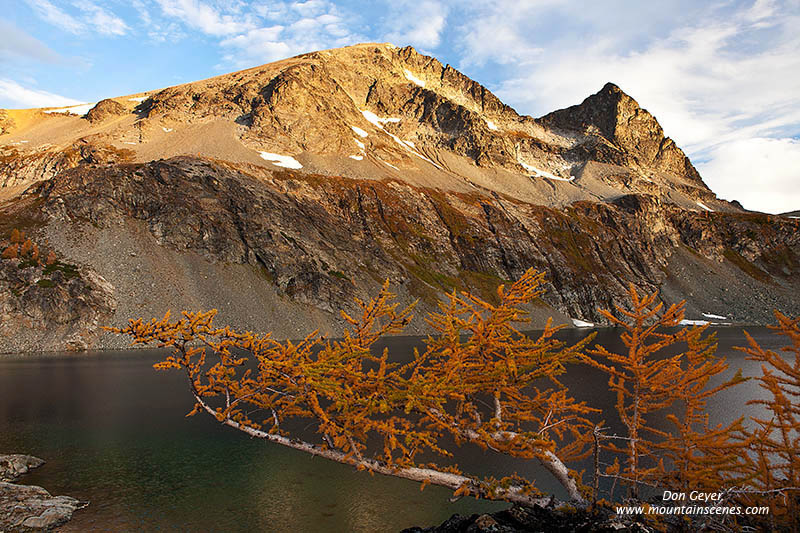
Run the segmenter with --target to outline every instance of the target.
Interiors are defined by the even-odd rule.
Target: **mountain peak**
[[[612,82],[607,82],[599,92],[614,93],[620,93],[625,94],[619,86]]]
[[[707,188],[697,171],[681,149],[665,134],[657,119],[614,83],[608,82],[596,93],[588,97],[580,104],[556,111],[541,117],[538,121],[545,126],[569,132],[577,132],[595,140],[596,146],[607,145],[633,157],[635,165],[671,173]]]
[[[685,156],[664,134],[656,119],[612,82],[580,104],[537,119],[520,115],[478,82],[410,46],[399,47],[389,43],[363,43],[346,47],[311,52],[249,69],[194,82],[100,101],[85,117],[73,108],[26,111],[29,117],[15,122],[0,117],[0,132],[14,130],[7,138],[15,150],[38,157],[47,172],[54,172],[38,148],[73,144],[77,151],[108,154],[119,153],[138,163],[187,154],[270,169],[291,164],[292,169],[362,179],[398,179],[421,185],[461,191],[490,191],[557,207],[582,199],[612,198],[619,191],[651,194],[691,209],[697,199],[715,200]],[[0,167],[0,183],[17,184],[41,175],[32,169],[25,177],[12,167]],[[66,127],[31,129],[32,124],[60,120]],[[65,165],[79,163],[65,158]]]
[[[564,130],[585,132],[594,130],[598,130],[600,134],[609,140],[613,140],[618,129],[624,121],[620,115],[647,113],[646,117],[653,127],[663,134],[660,126],[654,117],[641,108],[638,103],[617,85],[608,81],[599,91],[589,96],[580,104],[552,112],[542,117],[539,121]]]

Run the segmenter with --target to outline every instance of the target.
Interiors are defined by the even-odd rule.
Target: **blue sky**
[[[196,80],[314,50],[370,41],[409,44],[454,66],[485,85],[521,113],[537,116],[578,102],[612,80],[657,117],[668,134],[691,156],[708,185],[723,198],[739,200],[748,208],[773,212],[800,209],[800,1],[749,0],[740,2],[706,2],[667,0],[662,2],[529,0],[389,1],[310,0],[303,2],[259,0],[6,0],[0,26],[0,107],[17,108],[82,103]]]

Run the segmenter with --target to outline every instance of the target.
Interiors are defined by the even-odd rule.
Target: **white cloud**
[[[40,18],[49,23],[64,30],[74,34],[79,34],[85,30],[84,24],[47,0],[25,0],[28,5],[33,9]]]
[[[63,9],[46,0],[24,0],[41,19],[72,34],[81,35],[91,31],[104,35],[122,36],[130,29],[122,19],[106,9],[88,0],[76,0],[72,2],[72,6],[80,11],[80,15],[68,13]]]
[[[752,138],[737,140],[716,146],[711,152],[711,160],[697,166],[707,183],[720,197],[728,199],[738,199],[747,209],[776,213],[800,210],[800,140],[788,138],[777,139],[767,138]]]
[[[217,69],[245,68],[282,59],[305,52],[348,45],[365,39],[351,29],[358,24],[359,14],[344,16],[332,0],[314,0],[287,2],[261,0],[253,2],[245,2],[241,0],[133,0],[141,18],[148,20],[147,31],[150,39],[158,42],[179,40],[187,36],[176,24],[184,28],[190,28],[216,39],[223,52],[222,62],[217,65]],[[157,17],[147,11],[146,2],[159,6],[164,17]]]
[[[739,146],[758,161],[756,150],[770,150],[771,175],[783,177],[776,147],[760,141],[766,138],[786,139],[800,134],[800,14],[797,9],[777,2],[760,0],[741,5],[699,3],[681,8],[654,9],[655,4],[643,2],[624,9],[614,2],[581,5],[546,2],[523,4],[512,18],[509,0],[498,0],[477,6],[468,16],[462,34],[463,66],[494,65],[506,76],[495,88],[500,98],[523,111],[537,115],[578,103],[611,80],[656,116],[666,132],[699,164],[702,174],[716,192],[731,191],[729,199],[745,199],[757,188],[759,196],[770,194],[778,206],[790,183],[785,180],[771,180],[765,193],[765,183],[747,179],[749,170],[740,174],[716,159],[731,154],[723,145]],[[795,145],[783,143],[787,172]],[[725,188],[719,170],[724,167],[726,178],[739,188]],[[664,19],[664,12],[671,13],[674,19]],[[704,175],[714,171],[715,177]]]
[[[96,32],[107,35],[124,35],[130,29],[124,21],[112,13],[97,5],[87,0],[75,1],[74,5],[85,13],[87,22],[93,27]]]
[[[257,3],[252,6],[254,12],[260,17],[269,20],[277,20],[286,16],[289,11],[289,6],[284,2],[265,1],[264,2]]]
[[[431,0],[415,1],[404,0],[391,3],[392,11],[388,18],[386,39],[401,46],[408,45],[426,48],[435,48],[439,46],[446,23],[449,8],[443,2]]]
[[[270,62],[288,57],[293,54],[293,47],[279,39],[285,27],[277,25],[269,27],[253,29],[244,34],[238,35],[221,41],[222,46],[232,51],[225,57],[231,62],[245,66],[261,62]]]
[[[304,2],[295,2],[291,4],[291,9],[299,13],[303,17],[315,17],[325,12],[329,6],[327,0],[308,0]]]
[[[228,13],[223,11],[224,6],[218,7],[207,4],[200,0],[156,0],[166,15],[178,18],[189,27],[196,28],[206,34],[214,36],[226,36],[244,32],[254,28],[254,22],[248,17],[243,17],[239,14],[240,10],[236,4],[228,7]]]
[[[83,103],[79,101],[41,90],[24,87],[18,83],[12,80],[0,78],[0,99],[5,107],[14,108],[53,107],[57,107],[73,105]]]
[[[223,58],[225,62],[238,68],[245,68],[282,59],[306,52],[352,44],[364,39],[351,31],[347,20],[333,3],[327,0],[309,0],[290,4],[275,4],[255,6],[255,11],[268,20],[280,19],[281,23],[255,28],[222,40],[220,44],[227,51]]]
[[[7,22],[0,20],[0,33],[3,37],[0,41],[0,63],[10,60],[19,60],[28,61],[31,59],[47,63],[56,63],[61,59],[58,54],[43,43]]]
[[[747,10],[744,15],[749,21],[756,22],[773,16],[776,12],[777,7],[774,0],[756,0],[750,9]]]
[[[151,18],[149,7],[145,4],[143,0],[132,0],[131,7],[136,10],[142,22],[146,26],[152,25],[152,16]]]

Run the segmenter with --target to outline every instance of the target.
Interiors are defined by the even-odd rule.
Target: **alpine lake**
[[[182,373],[175,371],[156,372],[151,366],[167,353],[162,350],[133,350],[72,354],[0,356],[0,453],[26,453],[44,459],[47,463],[17,482],[45,487],[52,495],[68,495],[91,503],[59,531],[169,531],[236,532],[273,531],[376,532],[439,524],[455,513],[467,515],[500,510],[509,504],[464,498],[451,503],[451,490],[430,486],[421,491],[418,483],[364,472],[250,437],[220,424],[207,415],[185,417],[194,404]],[[540,490],[562,498],[566,495],[549,474],[533,461],[517,460],[471,446],[456,448],[456,461],[464,472],[501,477],[515,472],[535,481]],[[562,379],[575,397],[599,408],[611,431],[620,431],[614,409],[615,397],[608,389],[606,375],[585,365],[572,365]],[[757,383],[752,380],[714,396],[709,408],[712,423],[723,423],[762,412],[746,401],[765,397]],[[746,343],[741,327],[713,327],[719,342],[717,354],[727,357],[729,377],[739,368],[746,377],[760,375],[760,365],[732,348]],[[381,342],[379,348],[388,347],[395,358],[411,357],[413,347],[422,345],[419,337],[392,337]],[[778,350],[787,340],[762,327],[744,327],[764,348]],[[623,350],[618,330],[600,329],[594,341],[613,351]],[[592,331],[571,329],[558,333],[563,340],[575,342]],[[589,465],[571,465],[578,470]]]

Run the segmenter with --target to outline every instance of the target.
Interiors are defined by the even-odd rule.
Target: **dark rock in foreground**
[[[70,520],[74,511],[86,505],[73,498],[65,496],[53,496],[43,488],[36,486],[19,485],[10,483],[0,482],[0,531],[20,531],[20,532],[52,529]]]
[[[44,464],[43,460],[32,456],[17,454],[0,455],[0,481],[6,482],[15,480],[20,476]]]
[[[20,485],[8,482],[27,472],[44,464],[43,460],[31,456],[14,454],[16,455],[0,455],[0,481],[0,507],[0,532],[22,532],[50,530],[70,520],[74,511],[86,507],[86,503],[67,496],[53,496],[43,488],[36,486]]]
[[[403,533],[478,533],[482,532],[503,533],[534,532],[562,533],[588,532],[641,532],[649,530],[636,523],[624,523],[612,518],[608,512],[601,511],[597,514],[576,510],[570,507],[563,510],[544,508],[526,508],[515,506],[508,509],[490,514],[474,515],[467,517],[455,514],[440,525],[426,528],[415,527],[404,530]]]

